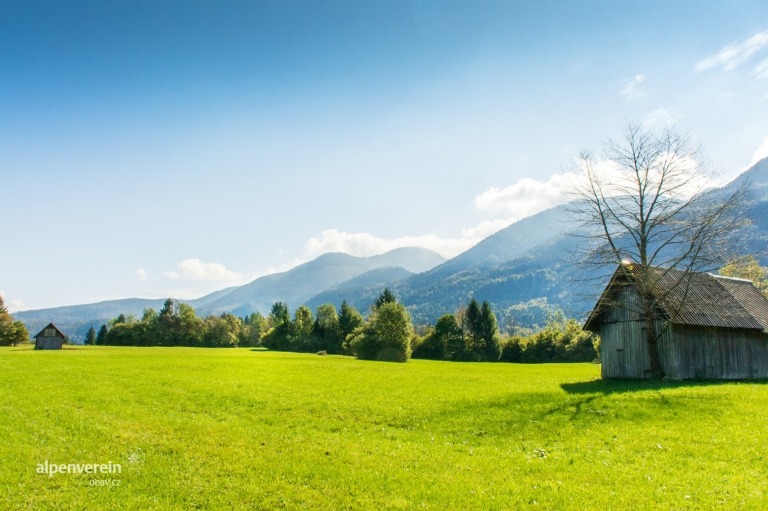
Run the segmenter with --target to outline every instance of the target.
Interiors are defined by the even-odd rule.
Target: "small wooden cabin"
[[[654,318],[661,367],[666,376],[677,379],[741,379],[768,378],[768,299],[748,280],[722,277],[706,273],[698,273],[664,269],[653,269],[657,278],[652,293],[656,310]],[[614,274],[583,327],[599,335],[601,339],[602,378],[651,378],[645,319],[642,313],[640,294],[632,277],[632,272],[620,266]]]
[[[67,339],[66,335],[57,327],[53,323],[49,323],[46,327],[41,330],[35,337],[35,350],[57,350],[62,349],[62,345]]]

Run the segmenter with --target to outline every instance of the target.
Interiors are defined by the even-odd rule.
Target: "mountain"
[[[731,183],[722,189],[724,193],[732,193],[738,186],[745,185],[748,189],[751,201],[745,212],[745,217],[750,220],[750,224],[739,236],[744,246],[742,248],[746,253],[755,255],[764,266],[768,266],[768,158],[765,158],[740,175]]]
[[[453,312],[467,303],[471,297],[489,301],[495,310],[502,329],[511,331],[517,328],[536,328],[544,323],[553,306],[563,309],[569,316],[582,317],[594,303],[596,290],[583,279],[569,260],[579,239],[565,234],[572,228],[567,207],[560,206],[536,214],[499,231],[448,262],[431,250],[412,248],[397,249],[378,256],[362,258],[339,253],[326,254],[286,272],[263,277],[243,286],[225,289],[188,302],[202,315],[232,312],[241,316],[256,311],[267,313],[274,302],[283,300],[293,309],[304,303],[313,308],[323,303],[339,304],[344,299],[364,313],[383,288],[389,286],[408,308],[416,324],[433,324],[440,315]],[[97,304],[15,313],[34,333],[52,320],[72,335],[83,336],[90,325],[98,326],[121,313],[140,315],[145,307],[161,307],[162,300],[121,300]],[[753,195],[744,213],[751,223],[735,236],[744,242],[745,252],[756,255],[763,265],[768,265],[768,159],[763,159],[723,188],[710,192],[715,196],[731,192],[745,182]]]
[[[518,327],[535,328],[544,324],[552,305],[562,309],[570,316],[583,317],[592,307],[601,282],[595,275],[586,275],[570,261],[570,254],[574,253],[579,239],[566,234],[573,226],[566,207],[560,206],[539,213],[515,223],[487,238],[460,255],[430,270],[390,284],[397,297],[407,306],[416,324],[433,324],[442,314],[451,313],[466,305],[471,297],[491,302],[502,330],[513,331]],[[733,237],[743,241],[742,251],[756,256],[763,265],[768,265],[768,158],[759,162],[723,188],[713,191],[713,196],[725,196],[744,183],[751,193],[745,213],[751,223]],[[351,304],[366,303],[377,288],[369,287],[346,290],[346,298]]]
[[[492,304],[502,326],[507,330],[516,325],[532,328],[544,325],[552,303],[572,310],[579,298],[570,291],[567,257],[578,239],[566,235],[561,228],[569,223],[565,208],[557,207],[517,222],[484,240],[460,255],[428,271],[387,282],[366,283],[351,281],[337,290],[324,292],[311,299],[309,304],[338,303],[344,299],[364,313],[384,286],[389,286],[408,308],[416,324],[432,324],[443,314],[453,312],[466,305],[471,297],[488,301]]]
[[[415,273],[426,270],[446,260],[434,251],[421,248],[399,248],[378,256],[366,257],[357,257],[341,253],[329,253],[296,267],[289,271],[260,278],[246,285],[235,288],[214,300],[207,300],[205,304],[199,304],[194,301],[189,303],[202,315],[231,312],[237,315],[245,315],[256,311],[266,314],[274,303],[278,301],[286,302],[293,308],[305,303],[320,291],[333,289],[345,282],[374,270],[382,268],[401,268],[404,272]]]
[[[431,250],[413,247],[396,249],[380,255],[369,257],[357,257],[340,253],[328,253],[285,272],[262,277],[242,286],[227,288],[193,300],[183,301],[193,306],[199,315],[219,314],[229,312],[243,316],[255,312],[268,313],[273,303],[283,301],[294,309],[322,291],[334,289],[356,277],[360,277],[359,284],[370,284],[397,279],[427,270],[444,262],[445,258]],[[84,338],[91,325],[96,328],[121,314],[141,316],[145,308],[161,308],[164,300],[125,299],[89,304],[19,312],[15,314],[16,318],[24,323],[33,335],[49,322],[53,322],[74,339]],[[383,270],[378,275],[375,270]]]
[[[430,273],[434,276],[440,276],[451,275],[472,268],[480,270],[511,261],[526,254],[532,248],[550,242],[566,233],[569,222],[567,213],[563,207],[556,207],[523,219],[499,231],[485,239],[463,253],[435,268]]]
[[[307,301],[306,305],[313,309],[328,302],[337,306],[344,300],[360,311],[366,311],[385,287],[396,287],[397,283],[415,274],[400,267],[388,267],[373,270],[344,282],[332,289],[319,293]]]

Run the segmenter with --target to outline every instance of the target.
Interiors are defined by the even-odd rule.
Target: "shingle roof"
[[[768,331],[768,300],[750,281],[716,276],[708,273],[690,272],[669,269],[653,268],[652,279],[656,281],[652,293],[664,312],[676,324],[731,328],[754,329]],[[606,297],[613,285],[620,281],[625,281],[628,273],[619,267],[584,327],[590,328],[600,315],[599,305],[606,302]]]

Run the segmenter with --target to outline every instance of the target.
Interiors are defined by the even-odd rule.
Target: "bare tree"
[[[646,322],[646,336],[651,371],[654,377],[663,377],[658,350],[658,340],[664,332],[655,327],[660,319],[668,325],[687,301],[692,272],[713,271],[726,263],[732,252],[732,234],[743,222],[739,213],[746,201],[746,188],[742,187],[730,193],[711,188],[715,173],[695,143],[688,137],[669,130],[655,134],[635,124],[629,124],[621,140],[606,143],[602,159],[586,152],[580,155],[579,162],[582,179],[575,189],[576,199],[569,207],[575,221],[579,224],[580,252],[578,257],[582,264],[592,268],[618,268],[626,279],[635,284],[640,297],[637,311]],[[662,318],[657,303],[672,295],[678,310],[668,310]],[[597,306],[627,306],[603,303]]]

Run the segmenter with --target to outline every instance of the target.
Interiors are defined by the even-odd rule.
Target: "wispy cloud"
[[[481,240],[493,234],[515,222],[515,218],[510,216],[503,218],[499,218],[482,222],[475,226],[462,229],[462,237],[472,240]]]
[[[748,167],[751,167],[763,159],[768,157],[768,138],[766,138],[758,148],[753,155],[750,163]]]
[[[142,280],[148,280],[149,276],[147,271],[143,268],[141,267],[136,270],[136,275]]]
[[[725,70],[732,70],[747,62],[759,52],[768,47],[768,31],[764,31],[756,34],[749,38],[726,46],[717,53],[706,58],[698,62],[695,67],[695,72],[701,72],[716,68],[721,67]]]
[[[670,127],[677,123],[679,116],[675,111],[663,107],[656,109],[646,115],[642,122],[646,129],[653,130]]]
[[[280,268],[279,271],[284,271],[327,252],[341,252],[358,256],[370,256],[380,254],[396,248],[413,246],[431,249],[448,258],[453,257],[467,250],[487,237],[517,221],[573,199],[572,191],[582,182],[583,176],[580,172],[572,171],[553,175],[544,181],[526,177],[506,187],[491,187],[474,198],[475,209],[481,212],[496,213],[496,218],[483,221],[474,226],[462,228],[461,237],[453,238],[442,238],[432,234],[417,236],[406,236],[395,238],[385,238],[362,232],[350,233],[335,229],[326,229],[318,236],[309,239],[304,246],[305,259]],[[596,163],[596,170],[605,182],[615,182],[617,170],[610,161],[601,160]],[[668,113],[661,118],[668,119],[673,117]]]
[[[646,81],[646,76],[642,73],[624,81],[624,85],[620,94],[628,100],[635,100],[647,96],[647,93],[642,89],[641,84]]]
[[[202,281],[232,283],[244,280],[241,274],[228,270],[224,265],[217,263],[207,263],[199,259],[193,258],[181,261],[173,271],[164,272],[164,275],[173,279],[182,279],[198,281]]]
[[[764,59],[755,66],[752,71],[751,75],[758,79],[768,79],[768,59]]]

